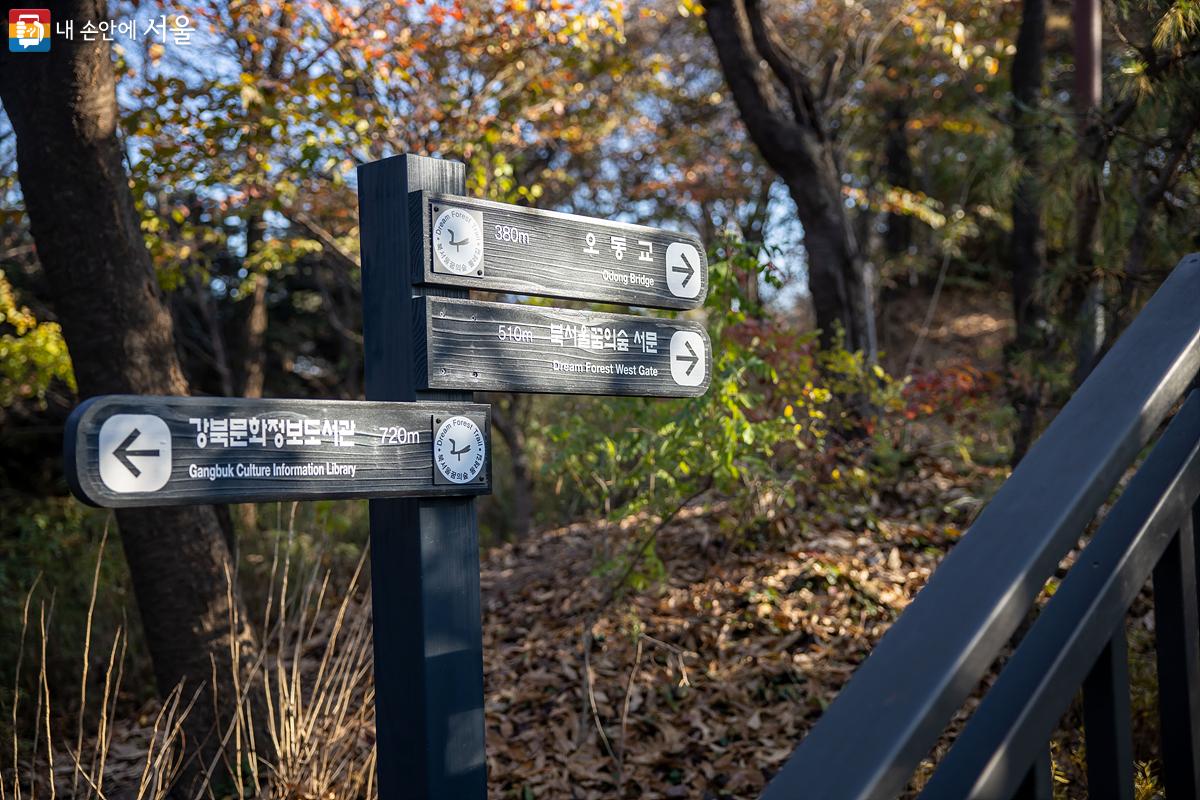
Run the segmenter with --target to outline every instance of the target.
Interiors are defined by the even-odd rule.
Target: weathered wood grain
[[[333,498],[470,495],[490,492],[490,459],[478,481],[462,485],[435,485],[432,452],[434,420],[456,415],[469,417],[489,436],[489,406],[459,403],[401,403],[223,398],[158,397],[113,395],[89,399],[75,410],[67,423],[65,465],[67,480],[76,496],[89,504],[107,507],[135,507]],[[111,442],[102,453],[99,436],[105,422],[119,415],[149,415],[163,421],[170,433],[170,453],[158,450],[144,432],[130,441],[122,455],[130,467],[115,459]],[[131,476],[169,458],[170,476],[162,487],[151,491],[118,491],[106,484],[100,468],[102,457],[116,473]],[[354,427],[347,437],[347,423]]]
[[[711,347],[705,328],[692,321],[429,297],[416,299],[416,364],[418,377],[428,387],[543,393],[690,397],[705,394],[711,380]],[[672,355],[672,340],[677,336],[687,344]],[[587,330],[587,347],[580,347],[581,331]],[[654,346],[647,345],[647,334],[653,335]]]
[[[478,528],[473,498],[372,499],[370,509],[379,797],[388,798],[485,800],[487,792],[484,741],[483,677]],[[404,155],[364,164],[358,168],[363,284],[366,391],[369,400],[470,402],[471,394],[458,391],[421,391],[413,377],[413,295],[428,294],[466,297],[462,287],[413,287],[413,261],[425,258],[419,220],[412,212],[410,192],[464,193],[466,167],[460,162]]]
[[[690,234],[456,196],[421,192],[413,195],[414,214],[422,225],[423,257],[413,260],[415,284],[455,286],[522,294],[668,309],[690,309],[702,306],[708,290],[708,263],[700,238]],[[440,212],[449,206],[481,213],[484,251],[481,269],[469,275],[458,275],[437,271],[433,247],[433,225]],[[613,239],[624,240],[619,259]],[[671,264],[666,257],[672,245],[691,248],[671,250]],[[589,233],[595,238],[590,246],[586,237]]]

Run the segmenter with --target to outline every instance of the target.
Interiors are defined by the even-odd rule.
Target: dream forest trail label
[[[66,476],[73,493],[86,503],[106,507],[132,507],[329,498],[430,496],[482,494],[490,491],[490,407],[468,403],[420,403],[123,396],[94,397],[80,405],[68,420],[65,442]],[[434,440],[440,429],[454,430],[454,443],[444,455]]]
[[[705,394],[711,380],[711,345],[703,326],[687,320],[427,297],[416,299],[417,378],[426,388],[573,394],[693,397]]]

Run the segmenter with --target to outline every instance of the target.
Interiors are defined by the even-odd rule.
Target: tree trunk
[[[262,271],[252,274],[253,289],[250,296],[240,304],[247,306],[242,327],[242,346],[240,394],[248,398],[262,398],[265,387],[266,348],[266,336],[268,325],[267,300],[268,276]],[[262,213],[251,214],[247,224],[247,258],[260,247],[265,237],[265,222]],[[237,515],[244,530],[254,530],[258,525],[257,504],[245,503],[237,506]],[[230,541],[236,543],[236,533],[232,533]],[[235,555],[237,551],[231,546]]]
[[[530,400],[528,396],[512,393],[506,403],[493,401],[493,426],[504,441],[510,455],[513,484],[512,489],[512,533],[514,539],[526,538],[533,530],[533,480],[528,458],[528,451],[525,436],[524,410]]]
[[[208,351],[218,380],[220,393],[224,396],[232,396],[234,389],[234,377],[220,319],[220,313],[208,281],[196,270],[191,270],[189,277],[197,310],[203,325]]]
[[[253,276],[253,291],[245,303],[249,304],[246,315],[244,328],[241,393],[243,397],[262,398],[265,386],[266,338],[268,319],[266,300],[269,278],[261,267]],[[273,109],[275,98],[275,86],[282,77],[285,58],[293,41],[286,35],[293,13],[285,4],[279,10],[275,20],[277,28],[274,45],[262,70],[266,78],[263,105]],[[260,202],[254,201],[246,222],[246,247],[245,256],[247,261],[264,245],[267,231],[264,209]],[[243,73],[254,75],[259,72],[259,65],[253,48],[243,50]],[[269,138],[269,133],[255,129],[254,135]]]
[[[743,228],[743,239],[760,250],[765,246],[767,235],[767,226],[770,213],[770,194],[775,181],[774,177],[768,176],[759,182],[753,205],[749,206],[749,213]],[[760,272],[756,266],[738,272],[737,279],[748,307],[744,310],[759,316],[763,313],[761,301]],[[707,246],[714,243],[716,237],[711,235],[703,240]],[[709,222],[708,227],[712,228],[712,218],[707,211],[706,216]]]
[[[268,324],[266,301],[268,279],[265,274],[259,273],[253,277],[253,291],[250,297],[242,302],[249,304],[243,332],[244,336],[243,380],[241,390],[242,396],[250,398],[262,398],[265,386],[266,336]]]
[[[1172,107],[1172,119],[1168,129],[1168,145],[1164,146],[1165,156],[1160,167],[1149,177],[1149,185],[1135,192],[1137,199],[1137,211],[1120,285],[1120,299],[1106,343],[1106,349],[1111,346],[1140,303],[1139,290],[1145,278],[1146,260],[1151,248],[1151,236],[1154,217],[1166,194],[1173,186],[1187,157],[1193,138],[1200,129],[1200,109],[1193,95],[1181,92]],[[1140,161],[1146,163],[1151,160],[1144,154]]]
[[[1033,363],[1044,346],[1045,311],[1038,295],[1039,284],[1045,271],[1046,257],[1042,221],[1041,136],[1037,111],[1043,86],[1046,17],[1045,0],[1025,0],[1012,69],[1012,108],[1013,150],[1019,164],[1019,172],[1013,195],[1012,214],[1013,225],[1010,241],[1010,264],[1016,339],[1006,351],[1011,381],[1010,396],[1018,420],[1013,449],[1013,464],[1018,463],[1032,443],[1041,405],[1041,382],[1031,369],[1018,368],[1020,375],[1013,381],[1014,361],[1021,360],[1026,367]]]
[[[252,274],[253,289],[249,297],[241,302],[247,306],[244,319],[242,342],[243,346],[241,396],[261,399],[265,387],[266,335],[268,324],[266,301],[269,280],[264,271],[257,271]],[[259,208],[247,216],[246,229],[246,261],[264,245],[266,233],[265,216]]]
[[[729,87],[750,136],[767,163],[784,180],[797,207],[804,230],[810,293],[824,345],[833,344],[838,330],[844,332],[846,347],[862,351],[873,361],[876,356],[873,286],[844,207],[841,178],[833,142],[826,132],[825,115],[802,67],[789,53],[756,0],[717,0],[706,4],[705,20]]]
[[[19,175],[33,237],[72,359],[81,395],[127,393],[176,395],[188,392],[175,348],[172,323],[143,240],[117,136],[118,113],[113,66],[108,42],[57,39],[49,53],[32,56],[0,52],[0,96],[16,133]],[[229,667],[231,640],[239,639],[250,657],[255,645],[247,624],[230,625],[233,613],[247,619],[238,592],[226,582],[237,573],[212,507],[198,507],[119,511],[117,518],[161,695],[183,680],[187,697],[204,687],[185,724],[189,752],[210,758],[217,750],[214,722],[228,720],[235,699]],[[54,19],[73,19],[77,25],[109,19],[104,2],[80,0],[50,4]],[[212,658],[218,666],[217,698],[211,697]],[[200,763],[193,758],[191,776]]]
[[[1105,336],[1104,286],[1097,273],[1096,254],[1096,237],[1102,205],[1101,187],[1103,167],[1107,157],[1109,140],[1101,110],[1101,17],[1100,0],[1073,0],[1075,78],[1074,89],[1079,131],[1079,149],[1085,173],[1076,193],[1076,215],[1075,268],[1072,304],[1077,316],[1075,384],[1081,383],[1090,372],[1102,348]]]
[[[889,105],[886,118],[885,161],[887,183],[893,188],[911,189],[913,182],[913,165],[909,149],[907,126],[909,119],[909,97],[896,97]],[[912,243],[912,215],[895,211],[889,211],[886,218],[885,252],[890,259],[906,255]]]

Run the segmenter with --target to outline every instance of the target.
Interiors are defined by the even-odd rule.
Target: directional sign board
[[[697,237],[687,234],[468,198],[419,192],[412,195],[413,213],[418,216],[424,246],[414,259],[414,284],[458,286],[514,293],[670,309],[689,309],[701,306],[708,292],[708,268],[703,245]]]
[[[106,508],[327,498],[425,496],[480,494],[490,492],[490,408],[484,405],[455,403],[410,403],[122,396],[104,396],[85,401],[70,416],[64,440],[67,480],[78,499]]]
[[[711,349],[705,328],[691,321],[429,297],[417,298],[417,379],[427,388],[578,394],[686,397],[703,395],[710,383]]]

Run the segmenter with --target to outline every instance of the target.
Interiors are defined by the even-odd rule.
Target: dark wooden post
[[[472,498],[371,500],[370,509],[379,791],[381,799],[482,800],[486,797],[481,616],[477,520]],[[408,210],[411,191],[465,194],[465,169],[462,163],[405,155],[361,165],[358,169],[364,314],[366,398],[396,401],[431,400],[471,401],[471,393],[454,391],[416,391],[414,379],[413,298],[419,295],[466,297],[466,289],[412,287],[413,261],[428,247]]]

